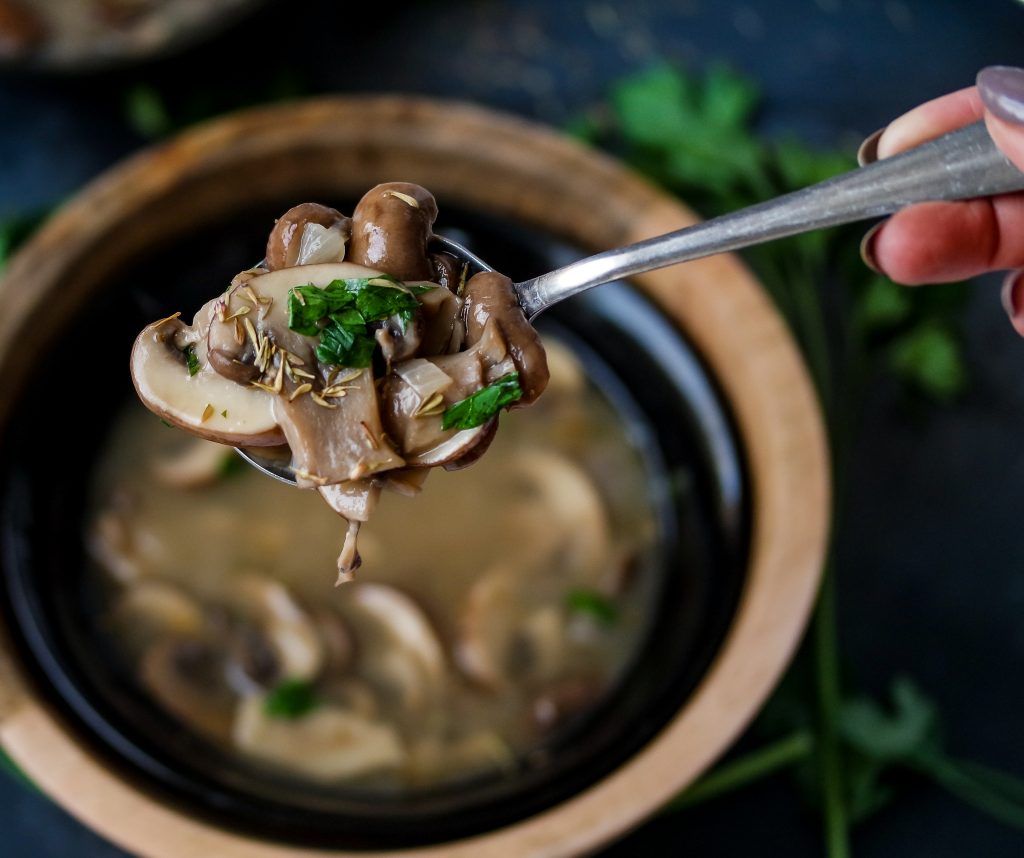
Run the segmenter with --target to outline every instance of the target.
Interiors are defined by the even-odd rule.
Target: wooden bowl
[[[536,814],[470,837],[425,846],[350,852],[289,845],[227,830],[188,814],[166,795],[141,787],[130,772],[93,751],[69,720],[58,696],[46,694],[26,666],[25,644],[12,634],[0,654],[0,743],[41,789],[81,820],[125,848],[151,858],[292,858],[330,855],[483,856],[564,856],[590,851],[636,825],[700,774],[727,748],[756,712],[786,666],[804,630],[819,581],[829,527],[828,457],[822,422],[808,375],[783,323],[754,279],[735,258],[721,256],[636,277],[635,282],[697,350],[731,412],[749,478],[749,538],[744,585],[723,641],[694,691],[639,749],[614,770]],[[6,382],[0,400],[0,431],[7,435],[24,393],[39,380],[36,371],[51,346],[107,281],[172,238],[256,207],[286,200],[354,198],[375,182],[397,179],[421,182],[444,202],[543,232],[586,251],[599,251],[685,226],[696,220],[692,212],[611,160],[544,129],[471,106],[401,97],[327,98],[243,113],[205,125],[127,161],[99,178],[62,209],[13,260],[0,287],[0,370]]]

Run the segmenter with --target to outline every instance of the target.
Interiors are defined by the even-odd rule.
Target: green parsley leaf
[[[618,606],[604,595],[594,590],[580,588],[569,591],[566,596],[565,603],[570,612],[582,614],[589,616],[604,626],[614,626],[619,621],[620,613]]]
[[[187,366],[189,377],[195,376],[199,370],[199,362],[194,350],[194,346],[191,344],[185,346],[183,351]]]
[[[938,719],[934,703],[923,694],[911,680],[905,677],[897,677],[892,686],[892,708],[888,710],[871,698],[861,697],[849,699],[843,703],[839,714],[838,725],[840,733],[849,744],[865,755],[884,761],[905,760],[935,747],[938,734]]]
[[[321,331],[320,344],[316,350],[317,359],[326,364],[362,368],[371,366],[372,356],[376,343],[372,336],[367,335],[365,325],[356,330],[334,322]]]
[[[173,124],[167,105],[161,93],[152,86],[144,83],[140,83],[131,87],[124,95],[124,114],[130,126],[141,136],[148,139],[156,139],[166,135],[172,130]]]
[[[419,306],[416,295],[432,287],[418,287],[410,292],[396,279],[385,274],[370,278],[336,279],[322,288],[310,284],[293,288],[289,293],[288,302],[289,329],[306,336],[319,336],[318,359],[327,364],[357,367],[370,367],[376,342],[369,324],[394,317],[398,319],[403,330],[413,318]]]
[[[867,333],[885,332],[909,319],[913,309],[910,290],[882,276],[876,276],[869,279],[855,307],[857,320]]]
[[[487,422],[502,408],[508,406],[522,397],[518,372],[511,372],[491,384],[475,392],[465,399],[451,405],[443,412],[442,427],[446,430],[454,428],[464,429],[477,427]]]
[[[320,702],[311,683],[305,680],[289,679],[283,681],[270,691],[267,695],[264,702],[264,711],[269,717],[284,720],[295,720],[304,716],[317,707]]]
[[[889,366],[899,378],[938,401],[950,401],[962,390],[966,382],[966,374],[961,346],[950,329],[933,319],[920,324],[894,342],[889,355]]]

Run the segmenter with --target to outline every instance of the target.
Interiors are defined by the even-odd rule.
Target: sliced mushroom
[[[226,444],[259,446],[283,443],[284,437],[275,420],[271,406],[273,398],[261,391],[243,387],[216,372],[206,360],[205,333],[214,309],[212,302],[198,312],[191,329],[175,318],[159,321],[145,328],[138,337],[133,348],[131,362],[132,377],[139,397],[148,408],[162,418],[205,439]],[[184,348],[187,344],[192,350],[199,367],[194,374],[190,372]]]
[[[287,316],[287,293],[295,286],[310,284],[321,287],[340,279],[376,276],[379,272],[344,262],[289,268],[239,280],[229,292],[203,306],[190,328],[174,318],[151,324],[140,335],[133,350],[132,371],[138,393],[146,406],[171,422],[208,439],[243,446],[289,445],[300,484],[310,487],[362,477],[405,464],[384,436],[371,372],[365,371],[345,383],[344,395],[330,401],[294,394],[301,385],[301,378],[291,375],[296,367],[303,372],[316,367],[315,339],[289,330]],[[266,362],[265,387],[280,393],[238,383],[220,374],[216,367],[235,360],[240,367],[257,358],[255,344],[270,339],[278,350]],[[198,370],[190,375],[184,348],[191,347]],[[207,350],[213,342],[221,357],[213,363]],[[231,353],[229,343],[233,341],[239,350]]]
[[[151,580],[138,582],[124,589],[118,597],[110,616],[122,645],[131,653],[140,653],[159,638],[171,636],[177,638],[199,638],[206,627],[206,619],[199,603],[176,586],[162,581]]]
[[[359,648],[359,671],[366,679],[396,700],[406,712],[417,712],[440,693],[445,678],[445,656],[438,634],[422,608],[407,594],[391,586],[359,582],[346,591],[345,614],[353,628]]]
[[[120,584],[129,584],[138,580],[142,574],[143,566],[135,541],[134,533],[127,520],[126,513],[115,504],[99,513],[93,522],[87,537],[87,547],[92,558]]]
[[[348,672],[353,666],[356,656],[356,650],[353,632],[339,614],[331,608],[320,606],[311,609],[310,613],[323,645],[324,657],[323,671],[325,674],[340,675]]]
[[[335,583],[336,587],[349,582],[354,579],[354,574],[362,564],[362,559],[358,549],[358,536],[363,522],[353,520],[348,522],[343,544],[337,559],[337,565],[338,575]]]
[[[280,658],[274,644],[259,625],[246,621],[238,621],[230,624],[225,643],[225,676],[230,687],[240,695],[259,693],[283,679]]]
[[[395,493],[408,497],[414,497],[421,492],[429,473],[428,468],[404,468],[389,471],[381,476],[382,487]]]
[[[421,353],[427,355],[438,355],[451,353],[460,350],[461,341],[454,349],[450,348],[454,334],[455,325],[459,320],[460,301],[454,293],[442,285],[425,292],[419,296],[422,322],[421,343]]]
[[[362,522],[367,521],[375,508],[379,499],[380,488],[368,479],[342,482],[322,487],[318,490],[321,496],[334,511],[348,520]]]
[[[471,446],[462,449],[458,457],[444,461],[443,468],[448,471],[456,471],[470,466],[476,462],[486,453],[497,433],[498,419],[494,418],[479,427],[484,431],[476,438]]]
[[[455,662],[463,674],[476,683],[492,690],[529,680],[550,678],[560,669],[565,654],[564,619],[560,611],[552,605],[537,604],[536,588],[520,568],[499,567],[474,582],[461,607],[457,637],[454,650]]]
[[[210,644],[196,639],[180,638],[166,638],[155,643],[145,653],[140,664],[140,678],[144,686],[159,703],[179,720],[211,739],[225,741],[230,740],[235,696],[225,682],[222,656]]]
[[[170,488],[181,489],[192,489],[201,488],[217,481],[224,473],[235,454],[230,447],[200,438],[192,440],[173,456],[166,456],[155,460],[152,465],[153,474],[161,484]]]
[[[489,322],[496,323],[508,345],[510,354],[519,373],[519,382],[524,395],[512,407],[522,407],[535,401],[546,387],[549,375],[544,348],[537,333],[526,319],[519,304],[510,279],[496,272],[482,272],[471,278],[466,287],[465,319],[467,328],[467,341],[470,346],[480,341]]]
[[[298,603],[284,585],[277,581],[262,576],[252,575],[232,579],[225,597],[226,604],[256,625],[273,647],[277,655],[280,678],[312,680],[320,671],[325,659],[324,643],[312,618]]]
[[[377,772],[397,770],[401,765],[405,755],[396,730],[389,725],[332,705],[322,705],[302,717],[291,720],[275,719],[267,714],[263,696],[251,696],[238,703],[232,734],[234,744],[246,753],[291,771],[325,782],[341,781]]]
[[[507,491],[519,499],[514,514],[517,528],[530,539],[537,556],[547,556],[549,562],[555,562],[564,573],[589,581],[611,560],[611,533],[607,510],[595,484],[581,467],[562,454],[538,447],[519,449],[508,463],[504,484]]]
[[[431,367],[451,383],[443,385],[433,384],[425,388],[416,387],[412,372],[405,372],[405,365],[398,366],[385,382],[382,392],[383,422],[388,434],[405,453],[406,464],[411,467],[429,467],[444,464],[465,457],[493,429],[489,424],[461,430],[443,428],[443,411],[449,406],[465,398],[484,384],[482,363],[476,351],[468,351],[455,355],[419,359],[414,363]]]

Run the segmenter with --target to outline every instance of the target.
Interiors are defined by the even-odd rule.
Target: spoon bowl
[[[679,230],[588,257],[513,286],[525,316],[531,321],[552,305],[594,287],[645,272],[821,228],[887,215],[912,204],[929,201],[962,200],[1024,190],[1024,173],[1017,169],[993,143],[983,122],[979,121],[895,156],[878,161],[786,195]],[[466,266],[469,275],[494,269],[458,242],[435,234],[431,240],[435,250],[444,251]],[[294,485],[296,479],[290,469],[260,453],[239,449],[241,457],[267,475]]]

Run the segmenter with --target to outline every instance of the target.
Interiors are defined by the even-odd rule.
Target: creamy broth
[[[154,652],[173,640],[172,668],[196,689],[161,691],[173,714],[208,738],[291,775],[374,790],[421,788],[514,768],[607,694],[641,645],[655,577],[658,532],[646,465],[621,417],[564,345],[548,340],[551,387],[529,411],[505,414],[489,453],[464,471],[434,473],[418,497],[387,496],[360,536],[365,569],[356,583],[327,587],[341,522],[314,492],[288,488],[233,462],[231,450],[183,435],[134,404],[116,423],[95,478],[89,542],[110,594],[100,624],[127,664],[150,690],[160,667]],[[180,709],[194,690],[205,708],[198,716]],[[273,602],[277,626],[268,629],[267,612]]]

